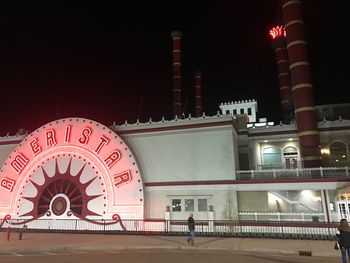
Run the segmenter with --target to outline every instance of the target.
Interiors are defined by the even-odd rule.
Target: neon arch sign
[[[143,185],[140,171],[133,155],[124,141],[113,131],[101,124],[88,119],[78,118],[65,118],[46,124],[30,134],[16,147],[7,159],[0,172],[0,218],[15,218],[19,225],[38,219],[82,219],[89,222],[101,222],[96,220],[109,220],[109,224],[120,222],[121,218],[136,219],[143,219],[144,207]]]

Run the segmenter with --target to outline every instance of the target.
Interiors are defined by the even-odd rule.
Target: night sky
[[[194,72],[200,69],[203,73],[203,109],[208,116],[216,114],[219,103],[245,99],[257,99],[259,108],[258,115],[279,123],[280,115],[280,104],[275,56],[268,35],[269,28],[279,23],[277,0],[265,1],[258,0],[244,1],[192,1],[43,1],[7,1],[0,6],[0,30],[1,34],[0,51],[0,79],[1,93],[0,116],[0,136],[16,133],[20,128],[30,131],[58,118],[69,117],[80,117],[92,119],[108,126],[115,122],[120,125],[126,118],[130,124],[138,118],[143,122],[151,118],[156,121],[163,116],[168,119],[172,116],[172,40],[169,34],[174,30],[182,30],[183,105],[186,113],[194,114]],[[350,46],[347,40],[350,29],[350,0],[308,0],[303,2],[305,27],[316,105],[350,102],[349,70]]]

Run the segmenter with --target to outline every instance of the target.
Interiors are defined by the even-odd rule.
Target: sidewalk
[[[226,250],[280,253],[299,254],[299,251],[308,251],[312,252],[312,256],[339,257],[340,252],[333,249],[334,241],[304,240],[263,239],[251,238],[204,237],[196,237],[196,247],[188,246],[185,236],[159,236],[143,235],[81,234],[41,233],[24,233],[21,241],[18,238],[18,233],[11,233],[10,241],[6,241],[6,233],[0,232],[0,254],[16,253],[41,252],[76,251],[104,251],[117,250],[140,249],[184,249],[207,250]]]

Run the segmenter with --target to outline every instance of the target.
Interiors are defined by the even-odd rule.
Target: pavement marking
[[[84,251],[71,251],[72,254],[86,254],[90,252]]]
[[[17,253],[10,253],[11,255],[18,256],[25,256],[23,254]]]
[[[49,252],[41,252],[42,254],[53,255],[57,255],[57,253]]]

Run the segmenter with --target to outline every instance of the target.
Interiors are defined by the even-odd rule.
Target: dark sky
[[[277,73],[274,54],[268,36],[268,29],[278,21],[277,0],[265,1],[258,0],[244,1],[188,1],[42,1],[7,1],[0,6],[0,79],[1,93],[0,116],[0,135],[14,134],[20,127],[30,131],[54,119],[71,116],[89,118],[110,126],[115,120],[118,125],[126,120],[133,123],[139,117],[142,122],[151,118],[158,121],[162,116],[169,118],[172,114],[172,41],[169,34],[174,30],[182,30],[183,100],[186,113],[194,113],[194,71],[199,70],[203,71],[203,108],[207,115],[215,114],[221,102],[245,99],[258,99],[259,115],[278,122],[280,109]],[[346,0],[303,0],[305,26],[316,104],[349,102],[349,63],[350,53],[347,38],[350,31],[350,2]]]

